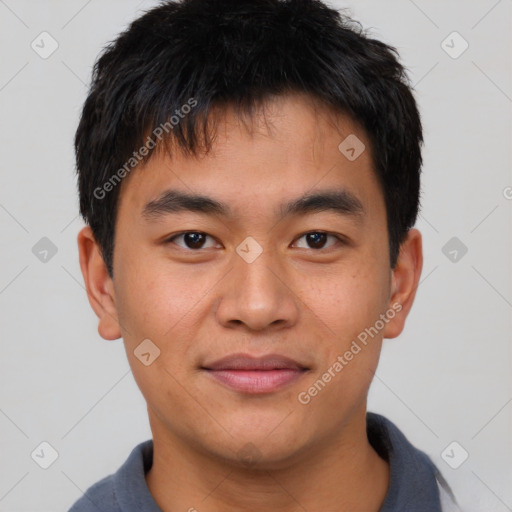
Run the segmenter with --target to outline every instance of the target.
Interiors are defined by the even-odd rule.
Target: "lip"
[[[272,354],[261,357],[256,357],[245,354],[233,354],[203,366],[202,369],[218,381],[230,388],[239,392],[251,394],[258,394],[274,392],[294,382],[307,372],[308,368],[290,358],[277,354]]]

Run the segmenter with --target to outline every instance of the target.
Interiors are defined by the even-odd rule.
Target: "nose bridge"
[[[275,251],[269,249],[263,250],[262,246],[255,243],[254,239],[242,242],[233,258],[233,268],[229,274],[217,312],[218,320],[225,325],[243,323],[249,328],[255,330],[261,330],[273,325],[289,325],[296,321],[298,313],[296,301],[292,291],[283,283],[285,276]]]

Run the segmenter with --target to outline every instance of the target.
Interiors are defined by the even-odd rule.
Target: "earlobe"
[[[86,226],[79,233],[77,237],[80,265],[90,305],[98,317],[99,321],[98,326],[98,331],[101,337],[107,340],[113,340],[121,338],[121,332],[119,324],[115,302],[115,296],[113,282],[109,275],[98,244],[90,227]]]
[[[395,267],[392,271],[391,293],[389,305],[389,309],[397,312],[394,316],[387,324],[383,334],[383,338],[395,338],[401,333],[405,325],[406,319],[414,301],[421,274],[423,264],[422,243],[422,237],[420,231],[412,227],[401,245],[397,263]]]

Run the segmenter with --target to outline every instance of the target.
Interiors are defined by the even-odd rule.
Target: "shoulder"
[[[452,491],[441,473],[428,455],[411,444],[402,432],[389,420],[383,416],[367,412],[367,432],[369,441],[380,456],[390,464],[390,484],[381,512],[394,512],[400,510],[415,510],[415,512],[461,512]]]
[[[68,512],[116,512],[138,510],[139,505],[146,510],[158,510],[145,481],[145,474],[152,465],[153,443],[149,440],[138,445],[134,448],[128,458],[116,472],[104,478],[88,488],[81,498],[76,501]]]
[[[450,487],[447,482],[439,471],[438,469],[436,472],[436,478],[439,492],[441,508],[442,512],[463,512],[458,503]]]
[[[110,475],[99,481],[90,487],[80,499],[76,501],[69,511],[70,512],[121,512],[116,502],[113,481],[113,475]]]

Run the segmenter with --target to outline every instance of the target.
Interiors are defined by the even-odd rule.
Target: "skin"
[[[155,500],[163,511],[194,510],[202,512],[273,510],[285,512],[324,510],[341,512],[378,511],[389,487],[389,468],[369,444],[366,434],[366,396],[378,363],[383,338],[399,336],[412,305],[422,269],[421,233],[412,228],[402,246],[397,266],[390,269],[384,198],[371,164],[370,143],[361,128],[345,116],[333,114],[298,94],[268,99],[265,111],[254,115],[249,129],[229,110],[217,114],[217,135],[211,152],[199,158],[161,152],[123,181],[116,224],[113,280],[108,275],[91,230],[85,226],[78,235],[80,262],[90,303],[99,318],[98,333],[107,340],[123,338],[133,375],[147,402],[154,443],[154,462],[145,479]],[[240,351],[257,356],[278,353],[294,359],[310,369],[297,380],[271,394],[247,395],[225,387],[200,368],[203,364]],[[228,204],[234,212],[232,218],[184,211],[148,221],[142,215],[143,206],[169,188],[205,195]],[[274,211],[281,203],[318,190],[347,189],[360,200],[366,213],[360,218],[328,210],[278,219]],[[395,303],[402,308],[307,405],[300,403],[297,394],[308,390],[349,347],[361,332],[374,324]],[[337,147],[350,134],[355,134],[368,148],[355,160],[350,162]],[[133,353],[143,339],[150,339],[160,350],[160,356],[146,367]],[[235,251],[248,235],[254,238],[264,251],[250,264]],[[170,238],[187,230],[208,234],[201,249],[188,248],[185,237]],[[316,248],[303,235],[320,231],[340,236],[344,243],[331,236]],[[252,451],[254,462],[245,463],[239,451]]]

